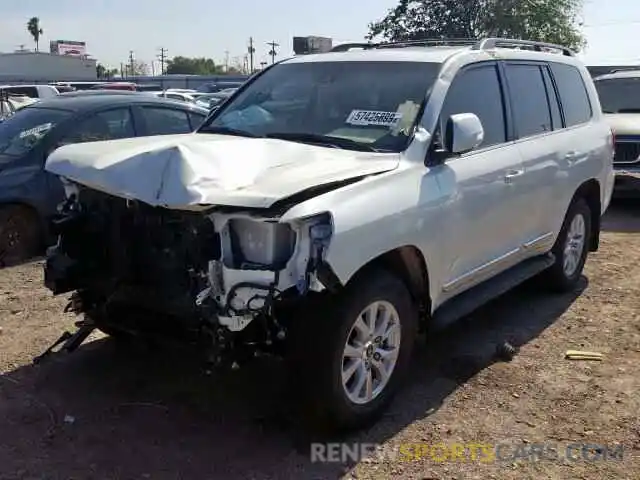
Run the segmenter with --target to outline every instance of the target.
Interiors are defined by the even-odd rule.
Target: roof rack
[[[378,43],[376,48],[401,48],[415,46],[422,46],[426,47],[437,46],[470,46],[478,44],[478,39],[470,38],[433,38],[431,39],[424,39],[404,41]]]
[[[343,52],[355,49],[402,48],[416,46],[432,47],[437,46],[470,46],[475,50],[486,50],[498,48],[521,47],[525,47],[532,50],[541,52],[549,50],[554,50],[561,51],[564,56],[575,56],[575,53],[567,47],[555,44],[543,42],[516,39],[491,37],[479,39],[477,38],[439,38],[373,43],[369,42],[365,43],[349,43],[338,45],[330,50],[330,52]]]
[[[497,38],[486,38],[478,41],[472,48],[475,50],[485,50],[497,48],[514,47],[527,47],[535,51],[541,52],[547,50],[559,50],[566,56],[575,56],[575,54],[570,48],[556,44],[534,41],[514,39],[495,37]]]
[[[361,42],[363,43],[347,43],[338,45],[332,48],[329,52],[344,52],[354,48],[367,49],[375,48],[378,45],[375,43],[367,43]]]

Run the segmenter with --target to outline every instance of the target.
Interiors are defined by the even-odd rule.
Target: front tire
[[[417,332],[418,310],[403,282],[386,270],[376,269],[350,283],[340,294],[333,297],[308,317],[296,319],[294,325],[297,334],[292,335],[293,346],[292,365],[295,380],[294,387],[301,391],[300,405],[307,424],[323,431],[346,431],[366,426],[381,415],[397,391],[408,369]]]
[[[561,230],[552,251],[555,257],[555,262],[542,276],[545,285],[553,291],[562,293],[574,290],[581,277],[588,254],[591,236],[591,210],[584,198],[578,198],[571,205],[567,213]]]

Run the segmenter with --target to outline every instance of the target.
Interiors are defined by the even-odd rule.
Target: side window
[[[468,69],[461,72],[455,77],[448,91],[442,110],[440,119],[441,131],[446,122],[451,115],[462,113],[475,113],[481,121],[484,129],[484,140],[481,147],[485,147],[506,142],[505,118],[502,91],[496,66],[492,64]]]
[[[147,135],[163,135],[189,133],[192,131],[187,112],[183,110],[159,107],[143,107],[142,110],[147,128]]]
[[[592,110],[587,91],[584,81],[580,72],[576,67],[564,64],[552,63],[551,66],[552,73],[556,83],[567,127],[570,127],[588,122],[592,116]]]
[[[100,112],[91,115],[77,124],[70,132],[63,137],[58,146],[65,144],[118,139],[134,137],[135,133],[129,108],[119,108]]]
[[[511,101],[517,136],[523,138],[552,131],[550,110],[547,98],[547,94],[540,66],[528,64],[507,64],[505,68],[507,80],[511,94]]]
[[[38,90],[34,87],[11,87],[6,89],[7,93],[18,95],[23,95],[27,96],[31,98],[39,98]]]
[[[550,74],[548,68],[544,67],[542,70],[547,93],[547,98],[550,106],[552,119],[552,126],[554,130],[562,129],[562,122],[559,103],[556,91]]]
[[[189,112],[189,117],[191,126],[191,130],[194,131],[201,125],[206,117],[203,115],[197,113],[191,112]]]

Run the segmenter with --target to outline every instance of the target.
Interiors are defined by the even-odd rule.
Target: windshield
[[[17,156],[22,155],[28,152],[37,145],[48,132],[57,124],[69,116],[71,112],[62,110],[32,107],[28,107],[19,110],[12,116],[0,124],[0,154],[6,155]]]
[[[640,77],[636,78],[623,78],[599,80],[594,82],[598,93],[603,112],[606,113],[640,113]]]
[[[358,145],[386,151],[402,151],[412,133],[414,122],[423,102],[438,74],[441,64],[417,62],[357,62],[312,62],[281,64],[268,70],[208,119],[198,131],[241,134],[245,132],[249,136],[281,138],[294,141],[328,140],[344,139],[348,142],[335,142],[331,146],[357,149]]]

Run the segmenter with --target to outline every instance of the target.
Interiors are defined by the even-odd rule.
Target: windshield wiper
[[[245,131],[228,127],[222,126],[205,126],[197,131],[197,133],[207,133],[228,135],[239,136],[253,138],[261,138],[261,136]]]
[[[366,144],[349,139],[319,134],[309,133],[277,132],[275,133],[270,133],[265,135],[266,138],[271,138],[292,141],[296,141],[304,143],[313,143],[336,148],[350,149],[354,150],[372,152],[378,152],[379,150]]]

